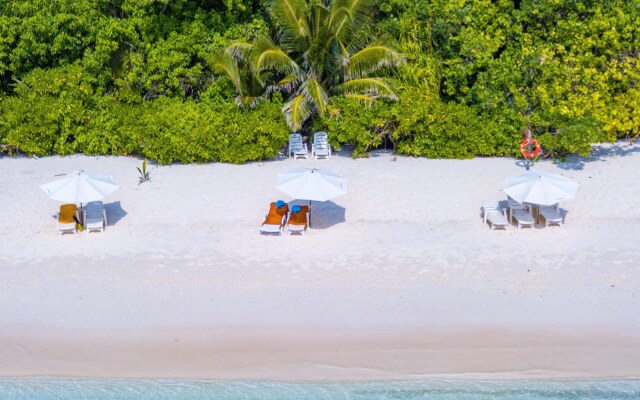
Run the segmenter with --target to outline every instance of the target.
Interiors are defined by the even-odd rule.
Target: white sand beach
[[[380,152],[362,160],[338,154],[329,160],[278,160],[240,165],[223,164],[151,166],[151,181],[138,185],[137,158],[76,156],[35,159],[0,157],[0,376],[44,375],[51,376],[305,380],[352,379],[640,377],[640,181],[640,145],[619,144],[597,146],[591,158],[574,157],[563,163],[539,162],[535,168],[565,176],[581,184],[577,197],[560,205],[567,213],[565,226],[491,232],[478,215],[483,200],[503,200],[503,179],[524,170],[515,159],[436,160],[411,158]],[[312,227],[305,236],[261,236],[258,231],[271,200],[291,200],[274,188],[277,173],[298,166],[326,168],[349,179],[349,193],[326,203],[312,203]],[[49,199],[38,186],[74,169],[111,175],[121,188],[104,200],[110,222],[105,232],[59,236],[54,217],[60,203]]]

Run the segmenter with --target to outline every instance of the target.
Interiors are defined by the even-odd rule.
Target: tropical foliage
[[[0,151],[38,155],[83,153],[94,154],[135,154],[161,162],[243,162],[274,157],[285,144],[291,128],[326,129],[334,146],[351,145],[354,156],[365,156],[372,148],[385,147],[413,156],[465,158],[480,155],[517,155],[521,130],[529,125],[549,156],[589,152],[592,143],[620,138],[636,139],[640,133],[640,10],[635,2],[622,0],[298,0],[5,0],[0,3]]]
[[[329,98],[332,94],[359,99],[367,104],[380,97],[396,100],[396,95],[389,81],[374,75],[382,70],[399,66],[405,62],[403,55],[390,44],[388,40],[372,37],[369,23],[374,10],[375,0],[332,0],[329,5],[318,2],[309,4],[304,0],[273,0],[269,5],[269,14],[275,26],[274,38],[264,34],[259,36],[253,43],[242,42],[233,44],[212,59],[212,65],[227,74],[239,93],[239,104],[251,104],[273,92],[280,91],[290,95],[283,108],[287,123],[293,131],[298,131],[309,118],[316,115],[324,119],[329,115]]]

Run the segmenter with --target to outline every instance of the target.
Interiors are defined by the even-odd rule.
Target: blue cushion
[[[292,212],[295,213],[301,212],[299,211],[301,210],[300,206],[296,205],[295,204],[292,208]]]
[[[276,208],[280,208],[284,207],[286,203],[282,200],[277,200],[276,203]]]

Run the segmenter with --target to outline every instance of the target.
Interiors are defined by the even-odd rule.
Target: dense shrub
[[[350,143],[354,145],[354,156],[366,155],[367,150],[384,145],[395,145],[397,153],[434,158],[470,158],[476,156],[503,155],[516,155],[518,148],[518,143],[520,139],[519,130],[510,127],[518,125],[518,121],[481,118],[471,107],[454,103],[444,103],[437,98],[428,98],[415,91],[401,93],[400,102],[393,104],[375,103],[369,107],[353,100],[343,99],[333,102],[336,109],[332,118],[327,122],[326,127],[331,134],[331,139],[339,143]]]
[[[115,154],[119,155],[138,154],[157,160],[162,163],[219,161],[237,163],[274,157],[284,145],[288,137],[288,130],[280,112],[281,102],[278,98],[263,104],[253,110],[239,109],[233,101],[218,96],[197,102],[190,99],[163,97],[153,101],[126,103],[118,100],[116,95],[97,95],[84,79],[82,69],[76,66],[64,68],[32,71],[16,90],[15,95],[0,100],[0,113],[3,117],[0,127],[0,140],[10,147],[26,153],[42,156],[54,154],[70,154],[80,152],[90,154]]]
[[[254,110],[240,109],[231,100],[223,103],[211,101],[197,103],[190,100],[183,102],[164,98],[145,105],[145,111],[137,127],[143,148],[140,152],[145,156],[163,163],[178,162],[201,162],[216,161],[238,163],[275,157],[280,149],[287,143],[289,131],[280,112],[281,102],[263,102]]]
[[[375,147],[395,147],[399,153],[427,157],[519,156],[519,133],[528,125],[542,144],[546,156],[559,157],[569,153],[587,154],[594,142],[640,137],[640,10],[635,2],[622,0],[582,1],[538,1],[378,0],[370,37],[383,37],[398,45],[408,62],[397,70],[391,85],[401,101],[366,104],[340,97],[331,98],[326,114],[304,127],[328,130],[334,147],[352,142],[355,156],[362,156]],[[0,9],[0,150],[38,155],[83,153],[92,154],[138,154],[165,162],[245,161],[272,157],[285,142],[288,131],[281,115],[282,101],[278,96],[253,109],[239,110],[233,103],[234,89],[230,81],[215,77],[208,62],[216,50],[238,40],[247,42],[267,33],[278,35],[267,11],[271,0],[143,0],[3,0]]]

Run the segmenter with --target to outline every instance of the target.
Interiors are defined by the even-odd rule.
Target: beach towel
[[[282,225],[283,216],[286,216],[289,210],[288,205],[285,203],[283,207],[277,208],[276,202],[270,203],[270,208],[268,213],[263,224],[272,225]]]
[[[279,216],[287,215],[289,211],[289,207],[285,202],[283,207],[278,208],[276,202],[271,202],[270,205],[269,214],[275,213],[276,214],[281,215]]]
[[[296,225],[307,225],[307,214],[309,211],[309,206],[304,205],[306,206],[299,206],[300,210],[296,213],[292,213],[290,217],[289,224]]]

